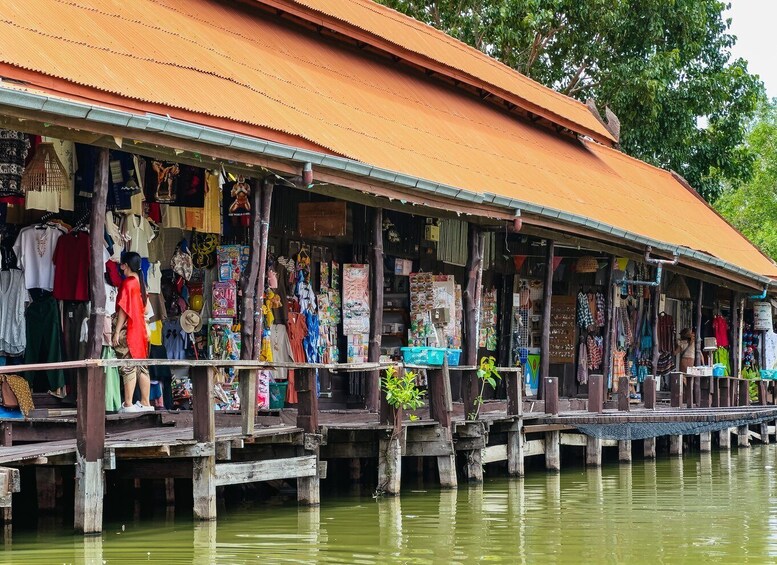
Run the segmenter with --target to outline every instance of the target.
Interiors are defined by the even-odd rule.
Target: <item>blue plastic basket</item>
[[[462,350],[460,349],[447,349],[446,351],[448,366],[458,366],[460,362],[460,358]]]
[[[442,366],[447,350],[444,348],[422,347],[401,347],[403,357],[403,361],[408,364],[419,365]]]

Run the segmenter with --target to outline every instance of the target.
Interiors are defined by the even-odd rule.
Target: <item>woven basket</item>
[[[691,300],[691,293],[683,276],[679,275],[675,275],[667,288],[666,295],[667,297],[678,300]]]
[[[61,192],[66,190],[69,185],[68,174],[56,153],[52,143],[41,143],[37,148],[31,161],[24,171],[21,183],[24,191],[42,191]]]
[[[599,267],[598,262],[595,257],[591,256],[583,256],[578,259],[576,265],[576,273],[593,273],[597,272]]]

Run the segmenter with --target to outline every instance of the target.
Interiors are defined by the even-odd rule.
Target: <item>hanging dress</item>
[[[307,336],[308,331],[304,315],[298,312],[289,312],[287,322],[287,332],[293,359],[296,362],[302,363],[306,362],[306,356],[303,341]],[[288,374],[287,396],[286,401],[291,404],[296,404],[298,401],[295,383],[294,371],[290,370]]]

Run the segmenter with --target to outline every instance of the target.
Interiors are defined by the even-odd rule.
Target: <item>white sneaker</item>
[[[145,412],[151,411],[155,411],[155,407],[151,405],[143,405],[139,403],[138,402],[137,408],[138,406],[138,411]]]
[[[140,411],[140,408],[136,405],[126,406],[122,404],[118,412],[121,413],[135,413]]]

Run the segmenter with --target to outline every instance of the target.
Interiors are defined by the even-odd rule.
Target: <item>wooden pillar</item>
[[[538,399],[545,399],[545,379],[549,377],[550,353],[550,335],[553,276],[553,267],[555,255],[555,248],[553,240],[548,239],[546,242],[546,266],[543,293],[543,303],[541,337],[541,351],[538,395]]]
[[[656,437],[651,438],[645,438],[643,444],[643,454],[644,458],[649,459],[656,459]]]
[[[629,377],[624,376],[619,378],[618,391],[618,411],[630,411],[629,392]]]
[[[739,295],[736,291],[731,291],[730,306],[731,327],[732,337],[731,358],[732,376],[736,378],[740,377],[741,361],[741,341],[739,331],[740,324],[739,309]]]
[[[678,372],[672,372],[670,375],[670,406],[673,408],[680,408],[682,402],[683,374]]]
[[[629,440],[619,440],[618,444],[619,452],[619,462],[632,462],[632,442]]]
[[[681,456],[683,452],[683,435],[670,435],[669,438],[669,449],[670,455],[674,455]]]
[[[699,434],[700,444],[700,452],[710,452],[712,443],[712,436],[711,432],[703,432]]]
[[[746,448],[750,447],[749,431],[749,427],[747,425],[743,425],[738,427],[737,432],[738,430],[738,447]]]
[[[371,295],[370,324],[368,354],[368,362],[376,363],[380,360],[383,320],[384,253],[383,240],[383,208],[374,208],[373,212],[372,231],[372,247],[370,252],[371,274]],[[380,370],[371,371],[367,381],[365,398],[367,411],[378,412],[380,407]]]
[[[767,405],[767,382],[763,380],[759,380],[757,383],[757,397],[758,395],[757,401],[758,405],[765,406]]]
[[[597,467],[601,466],[602,456],[602,440],[599,438],[591,436],[586,436],[586,465]]]
[[[749,379],[739,379],[739,406],[750,406],[749,383]]]
[[[604,338],[602,367],[603,379],[598,385],[601,391],[601,396],[599,397],[602,401],[607,397],[606,393],[608,380],[611,373],[612,359],[612,353],[615,341],[615,327],[613,323],[614,302],[616,289],[615,280],[615,272],[617,261],[615,256],[611,255],[609,259],[608,271],[605,295],[606,299],[605,322],[603,333]],[[592,384],[589,376],[589,403]]]
[[[512,476],[524,476],[523,431],[522,433],[523,422],[522,416],[523,410],[523,402],[522,398],[523,390],[523,377],[522,372],[511,372],[506,374],[507,401],[507,415],[515,417],[511,428],[507,435],[508,474]]]
[[[301,428],[307,433],[318,433],[318,398],[316,394],[315,377],[315,370],[310,368],[295,369],[295,383],[298,396],[297,426]]]
[[[558,378],[554,377],[548,377],[543,379],[543,387],[545,390],[545,413],[548,414],[555,415],[559,413],[559,401]]]
[[[213,369],[209,367],[196,366],[191,368],[190,372],[193,390],[192,399],[193,434],[194,440],[202,444],[211,451],[211,455],[192,458],[193,499],[194,518],[202,520],[212,520],[216,518],[215,449],[215,419],[213,407]]]
[[[652,315],[653,335],[653,344],[652,367],[652,371],[656,378],[659,378],[658,371],[659,349],[658,340],[658,332],[660,301],[660,286],[655,286],[653,293]]]
[[[701,400],[701,377],[697,376],[692,376],[691,398],[693,406],[699,407]]]
[[[604,386],[602,382],[607,376],[595,374],[589,376],[588,387],[588,412],[595,413],[601,413],[603,410],[603,394]]]
[[[54,510],[56,507],[56,467],[50,466],[37,465],[35,468],[36,492],[37,496],[37,503],[39,514],[41,511]]]
[[[760,432],[761,440],[762,444],[768,444],[770,443],[768,426],[768,422],[762,422],[760,425]]]
[[[437,422],[444,428],[449,430],[451,426],[451,420],[453,409],[450,382],[450,376],[446,358],[441,369],[431,369],[427,370],[428,380],[430,417]]]
[[[697,297],[696,308],[695,333],[695,365],[699,366],[704,364],[703,351],[702,322],[702,312],[703,300],[704,282],[700,280],[699,283],[699,288]]]
[[[730,439],[731,435],[731,428],[726,428],[719,431],[719,447],[726,450],[730,449],[731,445]]]
[[[710,408],[712,404],[710,396],[713,383],[713,377],[709,376],[705,376],[701,377],[698,377],[699,383],[699,408]]]
[[[378,480],[379,488],[384,494],[391,495],[397,495],[400,493],[401,479],[401,437],[402,433],[396,434],[391,433],[384,437],[380,437],[379,442]]]
[[[478,333],[479,301],[481,293],[479,280],[482,275],[482,257],[484,242],[484,237],[478,225],[469,224],[468,231],[468,259],[466,267],[467,279],[463,294],[464,348],[464,361],[467,366],[474,366],[478,364]],[[479,393],[477,376],[475,371],[467,371],[463,377],[463,388],[462,395],[466,415],[476,411],[475,401]]]
[[[259,243],[259,252],[257,272],[255,283],[254,322],[253,333],[253,344],[252,359],[258,359],[260,355],[263,323],[262,308],[261,309],[265,288],[265,284],[269,231],[269,222],[270,218],[274,185],[268,178],[262,184],[260,224],[260,229],[258,233]]]
[[[655,409],[656,397],[656,381],[654,375],[648,375],[643,382],[642,397],[643,395],[644,407],[647,409]]]
[[[76,477],[74,526],[79,533],[98,533],[102,531],[104,484],[104,471],[103,458],[105,439],[105,378],[103,369],[98,367],[77,370]],[[102,240],[104,229],[109,167],[109,150],[101,147],[98,151],[92,201],[92,213],[90,219],[90,229],[91,239],[89,268],[90,290],[90,315],[88,325],[87,359],[100,359],[102,351],[102,338],[105,320],[104,262]]]
[[[441,488],[457,488],[458,484],[456,465],[456,458],[455,453],[448,455],[437,456],[437,463],[439,479]]]
[[[560,458],[560,431],[557,430],[545,432],[545,457],[546,469],[552,471],[559,471],[561,463]]]
[[[466,459],[466,463],[465,468],[468,482],[473,483],[482,483],[484,476],[483,472],[482,449],[473,449],[475,450],[465,451]]]
[[[718,392],[718,403],[719,407],[727,407],[731,406],[731,397],[729,391],[733,380],[729,377],[721,377],[717,378]]]

